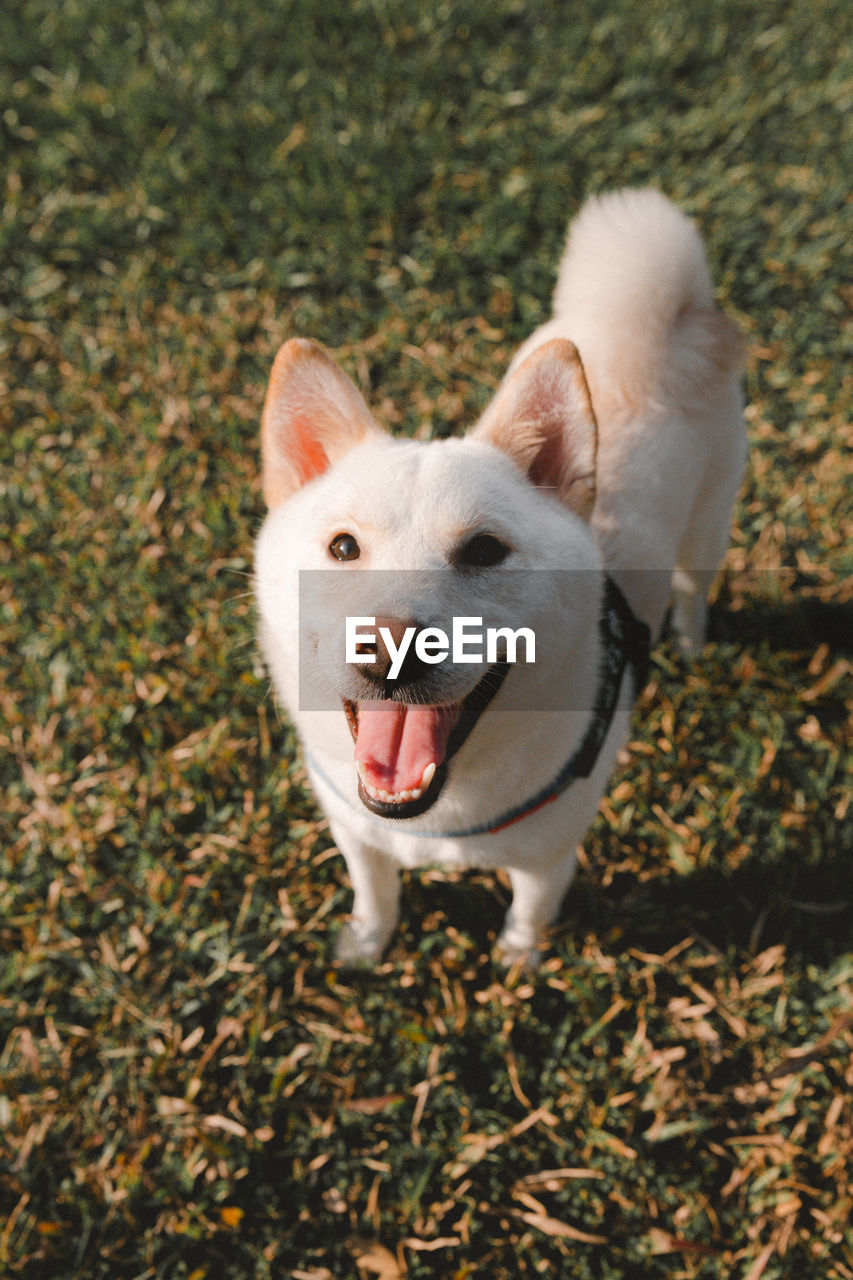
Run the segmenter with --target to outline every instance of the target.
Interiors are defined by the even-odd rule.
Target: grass
[[[841,0],[611,3],[246,3],[17,0],[0,13],[4,151],[0,267],[3,361],[0,580],[0,906],[0,1268],[26,1280],[522,1277],[851,1280],[853,1195],[853,805],[851,801],[851,446],[849,348],[850,13]],[[254,648],[250,545],[261,518],[256,429],[271,357],[286,334],[307,333],[333,347],[396,432],[460,431],[485,403],[519,341],[544,314],[567,216],[591,190],[655,181],[700,220],[723,304],[747,331],[750,462],[708,650],[691,665],[659,645],[627,756],[604,803],[541,973],[507,980],[488,957],[508,892],[498,877],[429,871],[407,878],[404,927],[377,973],[352,977],[333,968],[330,942],[349,901],[345,874],[305,782],[292,730],[276,715]]]

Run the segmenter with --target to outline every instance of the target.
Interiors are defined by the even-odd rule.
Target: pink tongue
[[[361,766],[363,775],[371,786],[393,793],[417,788],[425,769],[430,762],[440,765],[444,760],[455,713],[453,708],[409,705],[383,700],[358,703],[358,729],[355,750],[355,761]]]

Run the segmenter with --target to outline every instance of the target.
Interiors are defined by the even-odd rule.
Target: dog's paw
[[[515,926],[504,928],[495,945],[495,959],[503,968],[532,971],[538,968],[542,958],[538,938],[528,931]]]
[[[390,931],[367,928],[359,922],[355,921],[343,925],[337,939],[334,951],[335,964],[348,968],[366,967],[378,962],[381,958],[390,939]]]

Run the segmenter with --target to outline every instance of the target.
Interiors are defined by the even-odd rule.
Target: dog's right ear
[[[263,492],[268,506],[274,508],[286,500],[307,482],[319,475],[368,435],[381,433],[358,389],[316,342],[295,338],[284,343],[277,353],[268,386],[262,419],[261,434]]]

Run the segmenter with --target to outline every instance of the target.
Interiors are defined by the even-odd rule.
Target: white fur
[[[351,922],[338,946],[340,960],[376,960],[388,943],[398,918],[398,868],[437,862],[507,869],[515,896],[498,947],[506,962],[534,952],[572,877],[577,846],[593,818],[628,725],[631,692],[624,681],[618,709],[591,778],[575,783],[551,804],[496,835],[436,839],[424,834],[487,822],[549,783],[583,737],[600,660],[597,624],[605,569],[621,584],[637,615],[659,631],[675,574],[675,620],[686,648],[703,643],[706,588],[723,554],[746,451],[733,327],[713,308],[709,273],[700,239],[692,224],[658,192],[637,190],[589,201],[574,223],[559,271],[552,318],[526,341],[481,425],[465,439],[423,443],[396,441],[361,423],[351,439],[338,423],[305,444],[315,421],[341,418],[325,404],[352,406],[353,389],[309,344],[290,344],[277,361],[265,416],[265,477],[274,503],[256,543],[256,576],[261,642],[276,687],[310,754],[310,773],[356,891]],[[404,586],[395,586],[396,598],[377,601],[375,612],[424,617],[436,605],[503,625],[510,606],[546,635],[562,637],[533,667],[516,667],[449,766],[448,781],[433,807],[419,818],[379,819],[359,804],[351,738],[341,709],[309,711],[299,706],[297,671],[299,569],[333,569],[337,610],[355,606],[360,569],[441,569],[438,602],[407,598]],[[502,595],[500,570],[479,578],[447,572],[448,555],[463,533],[487,530],[513,544],[509,569],[529,571],[522,591]],[[350,675],[321,634],[312,672],[339,697],[347,696]],[[579,349],[598,423],[595,504],[587,520],[595,442],[577,358],[553,339],[569,339]],[[343,529],[357,537],[363,556],[351,565],[330,561],[328,543]],[[571,594],[545,590],[547,568],[585,570]],[[328,455],[329,466],[306,483],[298,482],[300,449],[311,459]],[[447,674],[449,700],[475,685],[480,671]],[[552,473],[554,492],[531,482],[537,449]],[[506,709],[511,696],[526,706],[577,707],[576,711]]]

